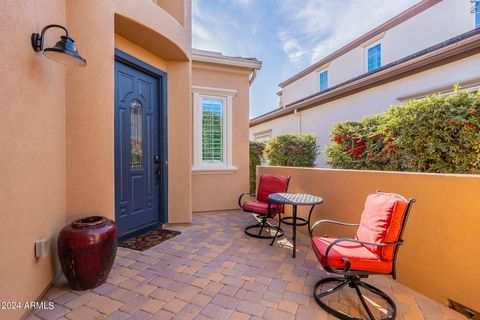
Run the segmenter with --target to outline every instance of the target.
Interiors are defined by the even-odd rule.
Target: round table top
[[[317,196],[308,194],[296,193],[274,193],[269,195],[269,200],[276,203],[296,205],[315,205],[320,204],[324,201],[322,197]]]

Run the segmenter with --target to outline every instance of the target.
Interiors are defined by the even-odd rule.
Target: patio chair
[[[316,301],[324,310],[340,319],[359,319],[355,317],[335,309],[324,300],[328,296],[347,286],[354,289],[370,320],[375,318],[374,314],[367,304],[366,300],[373,301],[370,297],[366,298],[359,288],[371,292],[375,298],[387,303],[390,309],[384,317],[381,313],[379,319],[396,319],[396,306],[392,298],[377,288],[361,280],[371,275],[391,275],[396,279],[396,262],[399,246],[403,244],[402,237],[411,207],[415,199],[408,200],[396,194],[377,192],[367,197],[364,210],[361,217],[360,224],[345,223],[331,220],[320,220],[313,225],[310,231],[311,243],[315,254],[325,271],[342,275],[342,277],[331,277],[322,279],[316,283],[313,293]],[[321,237],[313,235],[314,230],[319,226],[328,223],[336,224],[342,226],[358,226],[355,238],[333,238],[326,236]],[[375,316],[379,316],[378,311]]]
[[[239,206],[246,212],[255,214],[261,220],[256,224],[250,225],[245,228],[245,233],[252,237],[264,239],[272,239],[277,231],[278,229],[278,236],[283,235],[283,230],[268,223],[268,218],[274,218],[276,214],[283,212],[283,205],[273,203],[269,202],[268,196],[273,193],[277,193],[286,192],[288,188],[290,177],[286,177],[278,175],[265,174],[260,176],[257,193],[256,194],[244,193],[240,195],[238,202]],[[256,196],[256,200],[242,203],[242,198],[247,195]]]

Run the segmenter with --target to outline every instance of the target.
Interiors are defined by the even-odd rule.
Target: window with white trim
[[[326,91],[324,90],[328,89],[328,70],[324,70],[324,71],[319,72],[319,92]]]
[[[194,155],[192,171],[195,173],[217,173],[221,171],[229,172],[233,172],[237,169],[232,163],[232,103],[236,90],[195,86],[193,86],[194,132]]]
[[[381,47],[381,43],[377,43],[367,48],[367,72],[370,72],[375,70],[381,67],[382,60],[381,57],[381,53],[382,49]]]

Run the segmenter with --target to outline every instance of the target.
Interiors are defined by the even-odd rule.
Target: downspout
[[[294,109],[294,115],[297,116],[297,133],[300,134],[302,133],[302,129],[301,114],[302,113],[298,112],[298,109]]]
[[[258,70],[254,68],[250,76],[249,81],[249,86],[251,86],[254,81],[256,77],[257,71]]]

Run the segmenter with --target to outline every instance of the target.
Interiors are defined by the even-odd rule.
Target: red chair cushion
[[[398,240],[401,229],[403,218],[406,212],[407,207],[407,203],[403,200],[394,195],[383,193],[376,193],[368,196],[366,201],[364,210],[362,214],[360,224],[356,236],[358,240],[381,243],[390,242],[394,242]],[[371,245],[364,245],[381,259],[390,261],[393,260],[395,246],[382,247]]]
[[[399,240],[400,234],[402,227],[402,223],[404,219],[408,207],[408,203],[401,199],[397,199],[394,207],[390,224],[385,237],[385,242],[395,242]],[[382,259],[392,261],[394,257],[395,247],[397,246],[387,246],[382,248]]]
[[[328,262],[330,266],[341,269],[345,268],[346,264],[341,259],[345,257],[351,262],[350,270],[355,270],[376,272],[383,273],[390,273],[392,269],[392,261],[383,261],[369,249],[363,245],[351,242],[340,242],[332,247],[328,255]],[[326,251],[329,244],[336,240],[335,238],[321,237],[317,237],[313,236],[311,240],[312,246],[317,258],[322,265],[326,266]]]
[[[255,201],[248,201],[250,202],[245,202],[243,205],[243,209],[246,211],[252,212],[260,214],[268,214],[268,204],[267,202]],[[283,212],[283,206],[281,205],[272,203],[271,206],[271,213],[274,213]]]
[[[273,193],[281,193],[287,191],[288,184],[288,180],[286,177],[278,175],[265,174],[260,176],[257,194],[257,200],[263,202],[269,202],[268,196]]]

